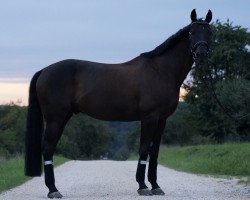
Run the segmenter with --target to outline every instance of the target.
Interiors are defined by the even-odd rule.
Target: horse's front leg
[[[158,125],[158,119],[159,119],[158,115],[154,114],[148,116],[143,118],[141,121],[141,134],[140,139],[139,158],[137,168],[136,177],[136,181],[137,181],[139,185],[138,194],[147,196],[152,195],[152,193],[148,188],[145,183],[145,171],[147,162],[147,158],[149,154],[150,150],[150,145],[154,144],[153,143],[153,137],[155,132],[156,132]]]
[[[152,147],[151,145],[149,154],[150,156],[148,171],[148,180],[151,184],[152,186],[152,190],[153,195],[163,195],[165,194],[158,184],[157,183],[157,162],[159,150],[160,143],[161,141],[161,137],[163,133],[165,127],[166,121],[165,117],[164,119],[160,119],[159,121],[157,130],[154,135]]]

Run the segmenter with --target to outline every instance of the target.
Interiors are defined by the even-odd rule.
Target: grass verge
[[[0,161],[0,193],[6,190],[10,189],[19,185],[32,178],[28,177],[27,178],[24,174],[24,161],[23,157],[19,156],[17,157],[6,160],[4,160]],[[54,156],[54,162],[55,166],[57,166],[64,163],[65,162],[69,160],[65,158],[60,156]]]

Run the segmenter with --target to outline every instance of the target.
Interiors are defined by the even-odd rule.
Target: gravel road
[[[56,168],[55,172],[56,180],[56,184],[61,193],[64,195],[63,199],[81,200],[85,199],[90,200],[100,200],[104,199],[121,200],[132,200],[136,199],[140,200],[144,199],[171,200],[192,200],[196,199],[203,200],[210,200],[214,199],[219,200],[239,200],[250,199],[250,187],[239,184],[237,184],[238,181],[234,179],[228,180],[229,179],[214,178],[189,174],[176,171],[165,167],[159,166],[158,171],[158,182],[167,195],[163,196],[153,196],[147,197],[139,196],[136,191],[138,186],[135,180],[135,174],[137,162],[135,161],[70,161]],[[0,195],[0,200],[26,200],[47,199],[47,188],[45,187],[43,177],[36,177],[20,186],[1,194]]]

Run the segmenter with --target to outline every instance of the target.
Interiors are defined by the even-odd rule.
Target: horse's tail
[[[43,117],[37,96],[36,84],[39,77],[42,71],[38,71],[33,77],[30,83],[29,94],[29,102],[27,114],[26,130],[25,147],[25,175],[28,176],[41,176],[42,166],[42,144],[43,121]]]

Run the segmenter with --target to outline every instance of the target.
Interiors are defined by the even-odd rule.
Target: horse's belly
[[[116,113],[110,113],[112,112],[106,113],[96,113],[90,112],[92,113],[83,112],[85,113],[92,117],[96,119],[108,121],[124,121],[122,122],[136,121],[140,120],[140,119],[139,115],[135,114],[121,113],[122,114]]]
[[[122,112],[118,110],[106,110],[104,109],[100,111],[96,112],[96,110],[84,109],[80,111],[92,117],[100,120],[113,121],[135,121],[140,119],[139,114],[136,112],[122,111]]]
[[[136,102],[122,99],[118,99],[114,100],[115,96],[114,98],[107,99],[103,98],[86,98],[86,97],[81,99],[81,100],[78,104],[78,112],[81,112],[86,114],[94,118],[102,120],[113,121],[132,121],[139,120],[140,116],[139,115],[139,110],[137,105]]]

